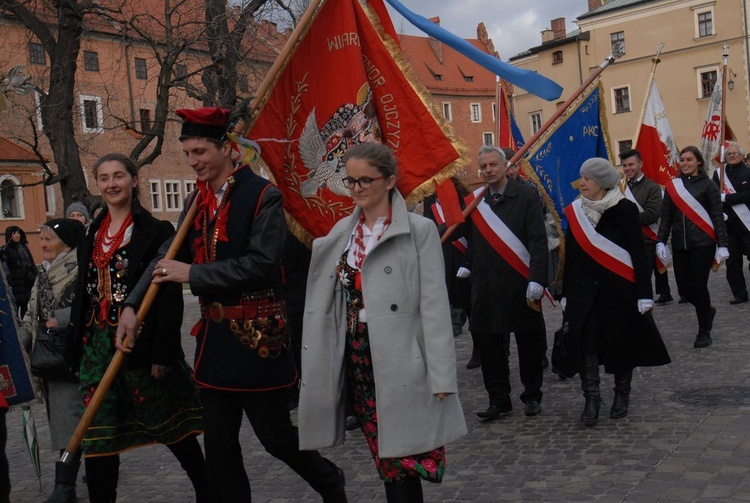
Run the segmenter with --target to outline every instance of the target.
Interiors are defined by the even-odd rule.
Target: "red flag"
[[[405,197],[421,197],[433,191],[433,180],[442,181],[458,168],[444,169],[459,158],[459,154],[386,47],[358,0],[327,0],[276,82],[248,135],[262,146],[262,155],[285,199],[285,208],[294,221],[314,237],[325,235],[334,223],[354,210],[354,203],[342,180],[347,174],[342,158],[348,147],[367,141],[383,142],[394,152],[398,161],[398,188]]]
[[[512,129],[510,125],[511,109],[503,79],[498,83],[499,103],[499,125],[498,146],[501,148],[510,148],[516,150],[516,143],[513,137]]]
[[[449,227],[455,224],[461,223],[465,221],[460,203],[458,194],[454,184],[450,178],[441,183],[436,186],[436,192],[437,198],[442,208],[445,224]]]
[[[643,171],[646,176],[660,185],[664,185],[679,173],[679,155],[662,100],[655,81],[653,81],[648,95],[646,107],[638,138],[637,148],[643,160]]]
[[[384,33],[392,37],[396,44],[400,45],[400,41],[392,21],[388,13],[383,0],[367,0],[367,3],[372,10],[376,15],[383,29]]]

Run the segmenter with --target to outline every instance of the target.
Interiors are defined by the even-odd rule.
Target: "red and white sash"
[[[524,245],[498,216],[494,213],[492,209],[483,199],[471,214],[472,222],[494,250],[515,270],[525,279],[529,278],[530,253]],[[467,196],[465,200],[468,206],[485,188],[481,187]]]
[[[687,218],[707,234],[716,242],[716,236],[713,223],[706,209],[692,196],[684,185],[683,180],[679,178],[675,178],[666,184],[665,188],[674,203]]]
[[[635,283],[635,273],[631,257],[629,252],[615,243],[598,233],[585,215],[582,206],[582,202],[579,198],[564,209],[571,232],[583,250],[596,262],[602,266],[629,281]]]
[[[743,203],[737,204],[731,206],[737,216],[746,228],[746,229],[750,230],[750,209]],[[724,185],[723,190],[724,194],[732,194],[736,193],[736,189],[733,186],[729,178],[725,173],[724,180]],[[723,167],[718,168],[719,176],[721,175],[721,170],[725,169]]]
[[[642,225],[642,231],[645,236],[653,241],[657,241],[658,226],[657,222],[649,225]],[[639,213],[643,213],[645,211],[636,199],[629,186],[626,183],[624,194],[627,199],[636,204],[638,209]]]
[[[433,216],[434,216],[435,220],[438,225],[445,225],[445,219],[442,207],[437,200],[431,207]],[[468,246],[468,242],[466,238],[462,237],[450,243],[457,248],[461,253],[466,253]]]

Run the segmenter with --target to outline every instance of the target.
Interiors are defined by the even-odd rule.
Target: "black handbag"
[[[552,372],[557,374],[561,378],[573,378],[578,372],[573,358],[570,357],[570,349],[568,344],[569,340],[569,325],[567,321],[564,321],[562,326],[554,334],[554,339],[551,362]]]
[[[61,331],[53,329],[49,329],[41,324],[39,324],[36,337],[34,342],[30,356],[30,370],[33,375],[39,378],[57,380],[73,380],[74,376],[71,371],[64,357],[66,346],[67,331]]]

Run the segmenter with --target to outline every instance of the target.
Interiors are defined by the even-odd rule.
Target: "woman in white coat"
[[[344,442],[345,404],[351,403],[371,451],[389,502],[423,502],[421,479],[440,483],[445,469],[445,444],[467,433],[457,392],[456,363],[449,304],[444,278],[443,257],[436,228],[430,220],[408,213],[403,199],[396,189],[396,159],[385,145],[366,143],[348,149],[345,158],[347,176],[343,179],[357,206],[353,214],[337,223],[328,235],[314,241],[307,291],[302,344],[302,378],[299,415],[300,449],[316,449]]]

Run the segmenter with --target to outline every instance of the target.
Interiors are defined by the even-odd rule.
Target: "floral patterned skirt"
[[[381,479],[386,482],[396,482],[408,477],[416,475],[430,482],[441,482],[445,469],[445,448],[441,447],[425,453],[396,458],[380,458],[378,452],[378,424],[376,406],[375,386],[369,341],[369,336],[366,323],[357,323],[357,331],[347,331],[346,365],[349,399],[372,454]]]
[[[123,366],[105,395],[101,405],[82,441],[85,456],[92,456],[116,454],[132,448],[155,443],[169,444],[177,442],[190,434],[202,432],[202,410],[198,391],[193,382],[191,369],[183,359],[179,365],[172,368],[165,376],[158,380],[151,377],[149,369],[127,369]],[[88,329],[80,370],[80,386],[84,408],[88,405],[115,352],[114,339],[116,328],[106,325],[102,328],[94,322]]]

